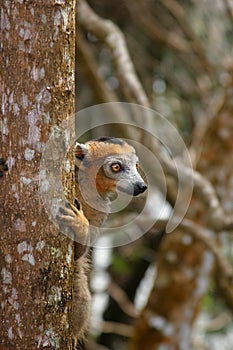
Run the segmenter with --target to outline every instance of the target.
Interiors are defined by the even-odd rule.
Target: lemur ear
[[[77,160],[83,160],[83,159],[88,152],[88,149],[86,145],[85,144],[81,144],[77,142],[75,144],[75,156]]]

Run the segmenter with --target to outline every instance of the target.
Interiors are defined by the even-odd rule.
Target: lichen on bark
[[[69,1],[40,1],[35,2],[19,1],[13,4],[9,1],[3,1],[0,6],[1,10],[1,59],[0,64],[1,78],[0,91],[2,98],[0,126],[0,155],[8,160],[9,171],[1,179],[0,210],[1,244],[0,266],[2,287],[1,292],[2,311],[1,316],[1,349],[29,349],[39,348],[58,349],[71,349],[70,311],[72,286],[72,262],[73,246],[69,238],[61,234],[49,219],[39,195],[39,173],[41,157],[53,125],[59,125],[70,117],[71,136],[74,127],[74,22],[75,15],[74,3]],[[72,188],[72,158],[69,154],[71,168],[67,171],[66,188]]]

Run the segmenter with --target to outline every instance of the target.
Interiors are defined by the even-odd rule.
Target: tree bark
[[[0,124],[0,155],[8,161],[9,171],[0,178],[0,226],[1,232],[0,253],[1,290],[1,311],[0,346],[1,350],[12,349],[71,349],[70,310],[71,306],[73,245],[70,239],[58,231],[48,217],[39,194],[39,173],[41,157],[52,128],[60,125],[67,117],[71,118],[74,127],[74,35],[75,2],[71,1],[40,0],[35,2],[27,1],[1,1],[1,32],[0,91],[2,102]],[[72,174],[68,169],[67,187],[72,187]]]

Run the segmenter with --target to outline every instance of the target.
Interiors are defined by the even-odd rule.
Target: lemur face
[[[91,141],[83,145],[77,144],[76,149],[76,155],[77,165],[81,173],[81,182],[84,182],[84,178],[88,180],[90,187],[94,179],[96,188],[102,196],[108,196],[113,193],[120,192],[124,192],[136,196],[142,193],[148,188],[138,172],[139,161],[134,148],[127,143],[120,139],[113,138],[101,137],[101,138]]]
[[[131,154],[113,155],[107,156],[104,161],[102,168],[106,179],[112,179],[116,184],[114,190],[120,191],[136,196],[145,191],[147,187],[140,175],[138,171],[139,163],[138,158],[135,153],[129,153]]]

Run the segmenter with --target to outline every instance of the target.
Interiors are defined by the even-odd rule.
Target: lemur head
[[[142,193],[148,188],[137,170],[139,165],[137,156],[134,148],[121,139],[108,137],[100,137],[100,138],[90,141],[84,144],[77,143],[75,151],[76,160],[76,164],[81,174],[79,177],[81,183],[89,183],[89,187],[95,185],[97,190],[102,197],[110,197],[112,193],[123,192],[136,196]]]

